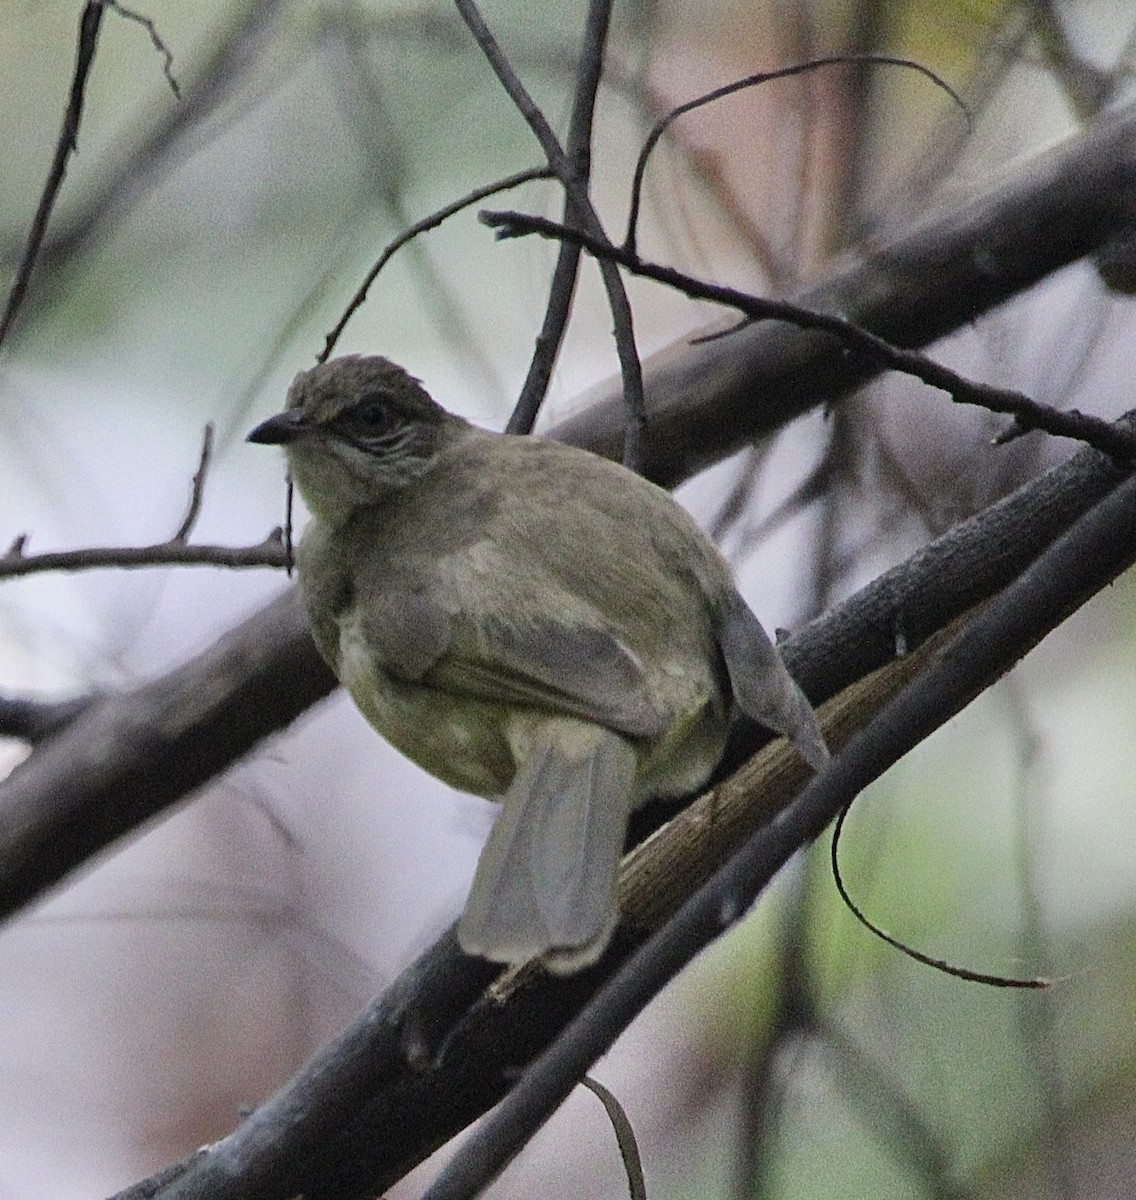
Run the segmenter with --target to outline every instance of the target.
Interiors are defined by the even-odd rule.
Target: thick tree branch
[[[258,741],[286,724],[337,685],[314,646],[295,594],[290,591],[229,633],[196,659],[129,694],[92,699],[66,727],[43,742],[0,786],[0,913],[9,915],[114,841],[225,769]]]

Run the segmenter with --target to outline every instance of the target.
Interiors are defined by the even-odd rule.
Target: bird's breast
[[[428,772],[460,790],[492,798],[502,795],[516,770],[504,727],[507,716],[502,706],[468,697],[459,698],[424,684],[397,678],[386,669],[366,636],[362,621],[350,614],[341,619],[337,675],[371,725],[397,749]]]

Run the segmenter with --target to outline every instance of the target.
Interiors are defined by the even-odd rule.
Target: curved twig
[[[638,219],[641,205],[642,186],[648,160],[659,140],[674,121],[685,114],[746,89],[779,79],[791,77],[813,70],[833,65],[862,64],[892,65],[911,69],[922,74],[947,93],[963,112],[969,129],[971,125],[970,113],[964,100],[941,76],[919,62],[902,57],[873,53],[824,56],[775,70],[758,72],[712,90],[673,108],[654,124],[644,141],[637,160],[632,182],[627,231],[622,248],[632,254],[636,253]]]
[[[844,882],[839,864],[838,849],[847,816],[851,808],[851,802],[839,812],[834,826],[830,854],[832,877],[839,896],[856,920],[875,936],[913,960],[964,981],[980,983],[992,987],[1014,989],[1045,989],[1055,981],[1041,977],[1011,977],[982,972],[956,965],[911,946],[888,932],[872,921],[850,895]]]
[[[102,0],[103,6],[111,9],[125,19],[141,25],[148,34],[153,47],[163,57],[163,73],[175,97],[181,99],[181,91],[173,72],[173,53],[158,31],[155,23],[152,19],[113,0]]]
[[[321,363],[328,359],[350,319],[366,300],[369,290],[382,270],[397,251],[421,234],[436,228],[454,215],[484,199],[534,180],[551,178],[555,174],[549,166],[522,170],[489,184],[476,188],[457,200],[439,209],[411,225],[386,246],[367,274],[336,324],[326,336],[325,346],[316,360]]]
[[[634,1130],[623,1106],[611,1090],[590,1076],[586,1076],[579,1082],[600,1100],[612,1125],[627,1176],[630,1200],[647,1200],[647,1193],[638,1145]]]

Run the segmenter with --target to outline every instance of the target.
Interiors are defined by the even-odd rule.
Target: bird
[[[618,921],[615,885],[631,810],[651,799],[684,797],[705,784],[721,757],[731,717],[738,711],[790,739],[815,771],[829,756],[815,713],[738,589],[719,549],[669,493],[624,467],[585,450],[537,436],[494,433],[444,409],[406,369],[379,355],[347,355],[297,374],[284,408],[248,433],[249,442],[280,445],[311,517],[295,551],[299,585],[315,643],[370,725],[403,754],[454,788],[500,801],[501,807],[482,851],[456,935],[464,952],[514,966],[536,957],[562,974],[580,970],[600,958]]]

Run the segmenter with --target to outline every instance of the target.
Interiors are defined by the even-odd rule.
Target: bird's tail
[[[542,954],[551,968],[571,972],[596,960],[605,948],[616,922],[616,880],[634,789],[637,757],[629,741],[610,730],[573,718],[551,718],[543,722],[504,799],[503,806],[480,857],[467,906],[458,924],[458,940],[464,951],[513,965]]]

